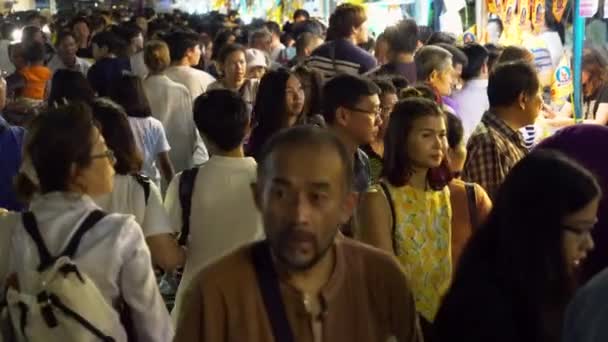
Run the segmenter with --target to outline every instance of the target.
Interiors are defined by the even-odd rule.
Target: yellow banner
[[[534,0],[534,3],[532,7],[532,24],[534,28],[534,32],[539,33],[541,30],[545,25],[545,0]]]
[[[553,0],[552,12],[555,18],[558,23],[561,22],[562,19],[566,9],[567,8],[568,0]]]

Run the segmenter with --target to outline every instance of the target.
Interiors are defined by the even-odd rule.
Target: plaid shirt
[[[467,145],[468,155],[463,172],[463,179],[470,182],[478,183],[487,191],[491,198],[494,198],[499,187],[502,183],[513,166],[527,154],[528,150],[526,149],[520,132],[512,129],[501,119],[488,111],[483,116],[481,123],[479,124],[470,138]]]

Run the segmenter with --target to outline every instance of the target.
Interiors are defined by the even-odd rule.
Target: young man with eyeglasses
[[[353,185],[354,191],[361,193],[367,191],[371,183],[371,170],[368,156],[359,147],[371,143],[375,139],[382,121],[380,116],[381,104],[379,96],[381,92],[379,87],[370,80],[352,75],[343,74],[335,77],[325,84],[323,91],[324,95],[322,113],[328,126],[340,139],[354,157],[354,171],[355,175]]]

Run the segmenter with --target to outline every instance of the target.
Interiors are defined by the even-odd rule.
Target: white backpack
[[[51,256],[39,232],[34,215],[30,212],[22,214],[23,225],[36,245],[39,253],[41,263],[37,270],[18,273],[19,289],[8,287],[6,298],[7,309],[3,313],[8,315],[12,328],[12,336],[9,341],[5,335],[5,341],[32,342],[52,341],[69,342],[111,342],[127,340],[118,313],[105,299],[95,284],[72,260],[83,235],[106,215],[100,211],[92,211],[77,230],[64,251],[57,257]]]

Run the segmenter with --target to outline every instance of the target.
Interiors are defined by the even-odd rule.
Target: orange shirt
[[[465,182],[459,179],[454,179],[449,185],[452,210],[452,263],[454,268],[456,268],[460,257],[466,245],[474,230],[471,224],[471,219],[469,213],[468,201],[465,186]],[[476,201],[477,219],[478,225],[483,223],[490,211],[492,206],[491,200],[485,190],[479,184],[474,184]]]
[[[42,65],[36,65],[34,66],[28,66],[24,68],[20,71],[26,80],[26,84],[22,92],[22,96],[28,98],[36,100],[44,100],[45,96],[46,88],[48,81],[51,81],[52,73],[50,69]]]

